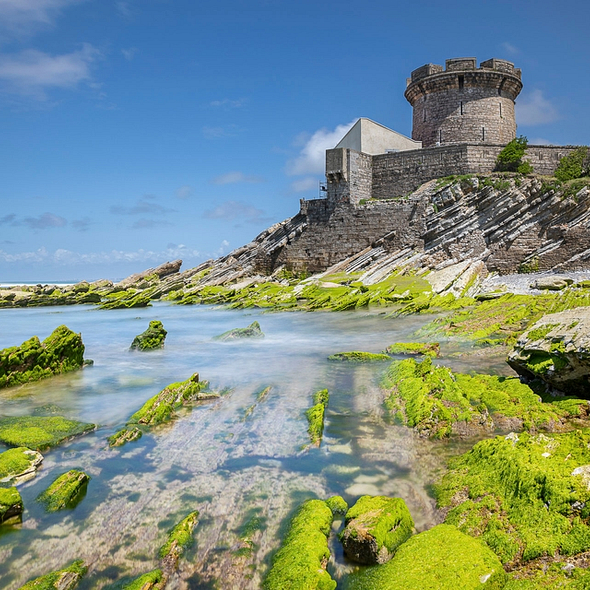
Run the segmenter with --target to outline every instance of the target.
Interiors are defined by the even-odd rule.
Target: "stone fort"
[[[413,110],[412,139],[367,118],[360,118],[334,148],[326,151],[325,198],[301,201],[299,214],[259,236],[260,244],[255,266],[260,273],[269,274],[281,266],[295,270],[319,272],[362,251],[371,252],[377,247],[390,253],[407,249],[417,252],[430,252],[441,248],[441,236],[448,236],[469,221],[462,236],[444,248],[449,259],[463,259],[491,248],[496,252],[485,260],[489,269],[514,273],[525,255],[534,256],[538,248],[552,251],[552,255],[539,254],[539,268],[555,266],[568,252],[590,247],[590,231],[579,235],[580,227],[564,229],[576,216],[576,207],[585,207],[584,203],[566,202],[538,199],[530,186],[526,195],[496,194],[473,202],[468,199],[435,210],[429,198],[415,190],[428,181],[453,175],[489,174],[494,171],[498,154],[516,135],[515,102],[522,88],[521,71],[510,62],[493,58],[477,64],[475,57],[446,60],[445,66],[427,64],[413,71],[407,82],[405,96]],[[537,175],[552,175],[562,157],[572,152],[577,146],[528,145],[525,155]],[[506,228],[506,214],[519,210],[512,221],[514,228],[508,239],[499,246],[494,233],[497,223]],[[541,181],[530,176],[525,183],[542,185]],[[573,269],[581,261],[569,264]]]

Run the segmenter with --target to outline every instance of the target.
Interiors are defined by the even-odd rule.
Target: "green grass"
[[[20,588],[20,590],[56,590],[61,579],[68,574],[74,574],[74,576],[79,581],[85,574],[87,569],[83,561],[79,560],[74,562],[69,566],[61,570],[55,571],[30,581]],[[75,585],[67,586],[67,587],[72,589]]]
[[[71,507],[72,505],[88,485],[90,478],[86,473],[76,470],[70,470],[60,476],[43,492],[38,496],[37,500],[43,504],[48,512],[53,512]]]
[[[336,589],[336,583],[325,569],[330,555],[327,542],[333,519],[332,512],[325,502],[320,500],[309,500],[302,505],[291,521],[289,530],[285,537],[279,550],[274,557],[272,565],[263,585],[265,590],[332,590]]]
[[[95,429],[95,425],[71,420],[57,416],[37,416],[33,417],[12,417],[0,418],[0,441],[10,446],[19,447],[26,447],[37,450],[41,450],[56,446],[72,437],[84,434]]]

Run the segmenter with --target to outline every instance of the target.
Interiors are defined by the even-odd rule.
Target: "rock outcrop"
[[[135,337],[130,347],[131,350],[139,350],[141,351],[158,349],[163,347],[167,332],[164,328],[162,322],[157,320],[152,320],[149,324],[148,328],[142,333]]]
[[[32,580],[26,583],[20,590],[74,590],[88,569],[81,560],[73,563],[68,567],[61,570],[55,571]]]
[[[53,512],[67,508],[73,505],[87,487],[90,477],[82,471],[74,470],[70,470],[60,476],[42,493],[37,498],[45,507],[48,512]]]
[[[554,388],[569,394],[590,399],[590,307],[577,308],[544,316],[519,337],[508,357],[508,362],[513,369],[528,379],[540,378]]]
[[[0,484],[9,483],[13,482],[17,485],[35,477],[38,466],[43,462],[43,457],[39,452],[23,447],[18,447],[6,451],[0,454]]]
[[[11,487],[7,488],[0,488],[0,525],[4,523],[20,519],[23,511],[23,505],[21,497],[19,493],[15,487]]]
[[[215,337],[215,340],[226,341],[249,338],[263,338],[264,334],[261,329],[259,322],[255,321],[245,328],[235,328]]]

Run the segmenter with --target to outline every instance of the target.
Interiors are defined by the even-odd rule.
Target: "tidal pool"
[[[63,567],[78,558],[90,567],[79,588],[112,588],[158,566],[157,552],[170,528],[192,510],[200,510],[201,518],[195,530],[195,542],[167,587],[177,589],[219,588],[258,589],[294,508],[305,499],[341,494],[350,504],[363,494],[385,494],[404,498],[420,531],[439,522],[429,488],[441,473],[447,458],[470,447],[474,443],[423,441],[408,429],[384,423],[379,380],[388,363],[361,365],[327,362],[329,354],[349,350],[379,352],[394,342],[411,340],[413,332],[432,319],[432,315],[389,319],[378,313],[365,311],[333,313],[274,313],[158,303],[147,309],[102,311],[86,306],[0,310],[0,348],[19,344],[34,335],[44,338],[61,323],[82,334],[86,354],[95,364],[75,373],[0,392],[0,415],[56,414],[100,425],[97,431],[48,452],[37,477],[19,487],[25,507],[22,525],[0,527],[0,587],[14,590],[31,578]],[[106,440],[148,399],[170,383],[190,377],[196,371],[223,397],[181,410],[178,419],[118,449],[109,449]],[[58,475],[72,468],[83,469],[92,477],[85,497],[72,509],[47,515],[35,499]],[[306,411],[316,390],[326,388],[331,392],[321,448],[308,449]],[[152,352],[129,352],[130,343],[154,318],[162,321],[168,333],[164,350]],[[211,338],[227,330],[248,325],[258,319],[266,338],[219,343]],[[333,534],[330,572],[338,580],[351,571]],[[501,368],[482,356],[474,369],[484,372]],[[257,393],[271,385],[265,400],[256,403]],[[464,371],[466,362],[463,358],[456,362]]]

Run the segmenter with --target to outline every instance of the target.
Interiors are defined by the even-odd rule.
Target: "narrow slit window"
[[[423,111],[423,120],[425,123],[426,119],[426,108],[424,108]]]
[[[463,75],[459,75],[458,78],[459,89],[462,90],[463,90],[464,86],[464,77]]]
[[[485,127],[482,127],[482,141],[485,141],[486,137],[485,136]]]
[[[463,115],[464,113],[464,108],[462,100],[460,103],[460,114]]]
[[[439,130],[439,143],[442,143],[442,130]]]
[[[502,103],[499,103],[499,110],[500,118],[503,118],[502,107]]]

